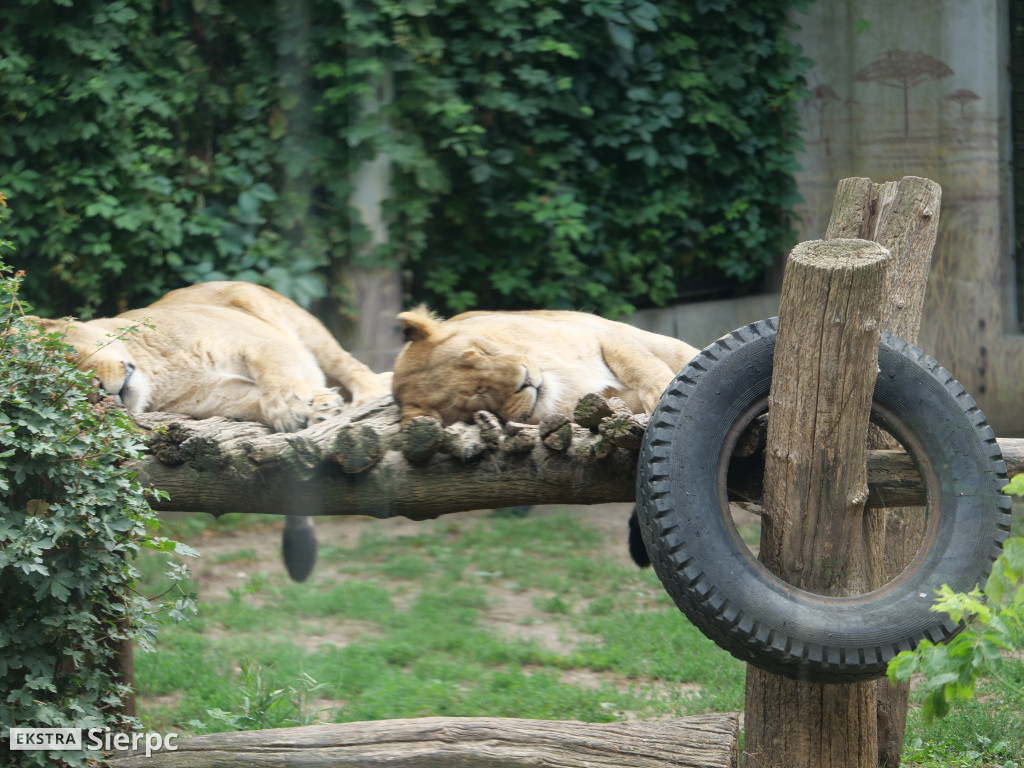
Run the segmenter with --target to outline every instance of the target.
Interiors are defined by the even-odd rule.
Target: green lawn
[[[289,582],[278,559],[279,521],[248,516],[193,517],[166,525],[160,532],[182,537],[206,555],[193,567],[200,596],[200,614],[189,623],[162,627],[157,652],[135,654],[140,716],[148,729],[194,733],[315,723],[426,716],[483,716],[606,721],[653,718],[742,709],[745,666],[707,640],[680,615],[651,571],[636,570],[625,555],[626,506],[538,510],[525,517],[477,513],[424,522],[335,519],[318,522],[322,552],[314,575],[303,585]],[[960,711],[926,729],[912,711],[906,764],[926,766],[1024,766],[1024,749],[1014,728],[1020,717],[1024,673],[1019,663],[1010,668],[1017,682],[985,690],[983,703]],[[147,552],[141,563],[148,595],[161,592],[165,557]]]

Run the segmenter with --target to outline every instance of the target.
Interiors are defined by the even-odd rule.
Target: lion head
[[[665,387],[698,351],[683,341],[588,313],[564,310],[472,311],[442,321],[424,307],[399,314],[407,343],[395,361],[392,390],[401,411],[402,424],[419,415],[431,416],[447,423],[471,420],[476,411],[490,411],[504,420],[535,423],[552,414],[571,415],[580,398],[590,393],[619,398],[635,413],[651,413]]]
[[[536,410],[544,382],[543,373],[525,351],[503,339],[501,345],[469,324],[445,324],[423,306],[399,315],[407,344],[394,365],[393,394],[401,409],[403,424],[414,417],[424,415],[440,419],[445,424],[470,420],[476,411],[489,411],[507,420],[530,421]]]
[[[108,319],[83,322],[66,318],[57,320],[34,317],[27,318],[35,323],[43,334],[61,333],[63,342],[72,348],[71,360],[79,369],[92,375],[92,382],[96,389],[96,399],[109,395],[132,412],[144,412],[148,403],[150,386],[144,373],[139,370],[123,339],[123,334],[137,332],[139,324],[128,319],[116,321]]]

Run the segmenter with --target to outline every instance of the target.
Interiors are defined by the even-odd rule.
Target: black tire
[[[669,385],[651,417],[640,453],[637,486],[637,512],[643,538],[657,574],[680,609],[704,634],[738,658],[775,673],[809,681],[848,682],[882,677],[891,658],[926,638],[938,644],[960,630],[947,616],[929,610],[941,584],[964,592],[985,581],[1010,529],[1010,500],[1000,492],[1008,479],[995,436],[971,397],[937,362],[901,339],[884,334],[879,351],[879,371],[874,392],[872,421],[892,433],[914,458],[927,488],[929,503],[925,539],[914,561],[892,583],[867,594],[843,598],[807,593],[782,582],[757,561],[738,534],[726,500],[725,481],[734,444],[748,423],[767,409],[777,325],[774,318],[740,328],[702,351]]]

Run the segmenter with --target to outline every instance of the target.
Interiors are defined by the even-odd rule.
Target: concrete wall
[[[641,310],[629,318],[628,322],[646,330],[678,338],[701,349],[731,331],[753,322],[775,316],[778,310],[779,294],[765,294],[737,299],[699,302],[662,309]]]
[[[836,183],[844,177],[863,176],[878,182],[914,175],[936,180],[943,188],[939,231],[926,301],[920,345],[953,373],[977,401],[1000,436],[1024,435],[1024,338],[1019,331],[1015,302],[1010,184],[1008,9],[1004,0],[816,0],[808,14],[794,17],[803,28],[796,37],[816,65],[807,75],[813,97],[802,105],[806,150],[802,155],[798,182],[804,201],[800,207],[800,240],[820,239],[830,215]]]

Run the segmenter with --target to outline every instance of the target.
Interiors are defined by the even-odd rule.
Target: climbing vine
[[[188,547],[155,535],[158,522],[148,500],[161,493],[145,486],[127,464],[143,456],[142,432],[123,411],[96,399],[90,376],[71,365],[60,334],[42,336],[24,313],[32,308],[18,298],[24,275],[7,267],[11,242],[0,237],[0,418],[0,592],[3,596],[0,631],[0,729],[5,734],[14,727],[129,729],[140,724],[124,713],[123,701],[131,692],[118,664],[119,650],[132,641],[143,650],[153,650],[157,634],[157,612],[165,611],[174,623],[196,611],[196,596],[181,588],[189,574],[185,565],[167,560],[173,589],[152,599],[136,590],[140,575],[133,562],[141,548],[190,556],[197,554]],[[93,752],[9,751],[4,745],[4,766],[95,766],[100,756]],[[5,196],[0,193],[0,217],[7,211]]]
[[[11,0],[0,24],[0,187],[16,204],[10,223],[21,254],[30,259],[26,287],[42,313],[106,314],[141,304],[180,284],[219,278],[246,279],[269,285],[307,305],[325,295],[343,309],[349,304],[346,275],[353,264],[392,264],[403,269],[408,302],[426,300],[444,313],[471,307],[575,307],[616,314],[639,305],[661,305],[710,285],[752,286],[794,239],[787,216],[797,196],[792,174],[799,145],[795,104],[805,94],[801,74],[807,63],[791,39],[791,11],[809,0],[582,0],[499,0],[483,4],[465,0]],[[382,152],[394,163],[386,211],[391,237],[386,245],[368,248],[369,234],[351,200],[353,171]]]

